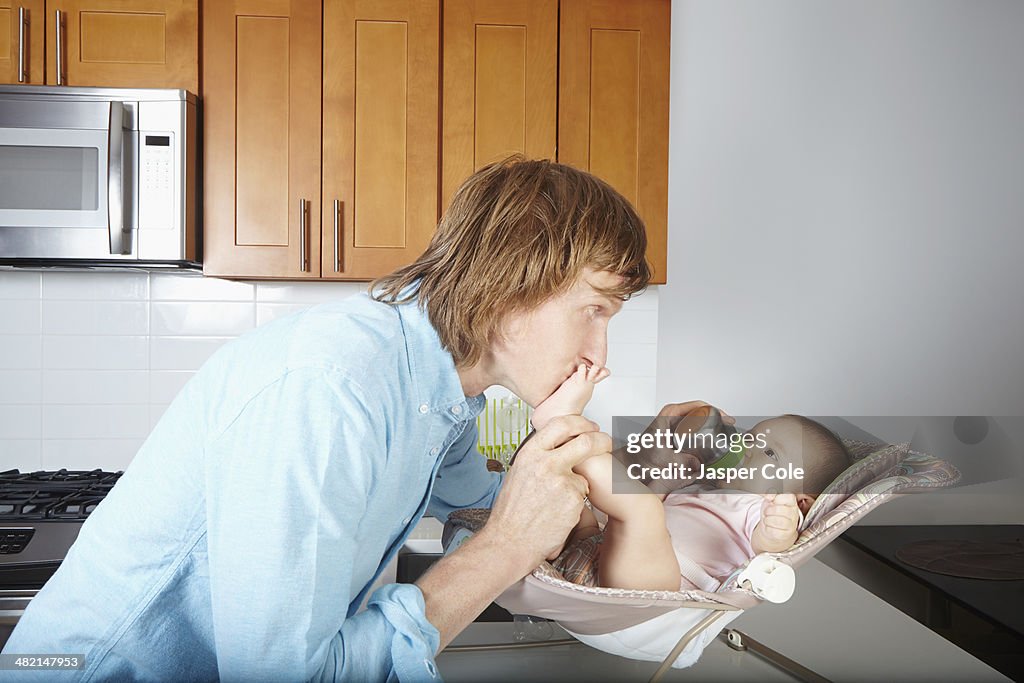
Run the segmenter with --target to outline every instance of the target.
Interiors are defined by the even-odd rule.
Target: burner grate
[[[77,470],[40,471],[23,473],[16,469],[0,473],[0,520],[84,520],[108,493],[122,474],[122,472],[108,472],[98,469],[89,471]]]

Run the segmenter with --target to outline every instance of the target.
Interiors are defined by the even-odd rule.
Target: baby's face
[[[815,496],[803,493],[803,484],[801,479],[767,479],[761,476],[763,465],[770,465],[772,469],[777,468],[786,469],[790,464],[795,468],[805,469],[803,428],[795,421],[781,418],[770,418],[755,425],[749,432],[755,436],[763,434],[765,447],[760,448],[757,443],[746,451],[741,467],[756,469],[757,477],[732,483],[729,487],[743,490],[753,493],[796,493],[802,509],[814,501]]]
[[[764,465],[785,468],[789,463],[796,467],[803,467],[802,440],[802,429],[792,421],[772,418],[758,423],[748,433],[755,435],[763,435],[765,445],[762,449],[756,444],[746,451],[743,466],[753,468],[760,472]],[[780,493],[788,491],[781,488],[770,490],[774,487],[778,487],[784,482],[777,480],[765,480],[759,476],[756,481],[749,482],[754,485],[760,484],[763,488],[762,493]]]

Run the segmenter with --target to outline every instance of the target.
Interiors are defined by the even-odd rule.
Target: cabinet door
[[[324,0],[323,85],[323,277],[334,279],[371,279],[411,262],[423,252],[435,228],[438,213],[439,137],[438,93],[440,8],[438,0]]]
[[[0,0],[0,84],[43,84],[44,74],[44,55],[45,15],[44,0]]]
[[[483,166],[517,151],[531,158],[555,158],[558,39],[558,0],[444,0],[444,47],[442,208],[446,207],[457,188],[468,176]]]
[[[217,0],[203,3],[204,63],[204,189],[204,272],[210,276],[317,278],[320,273],[320,193],[321,7],[317,0]]]
[[[664,283],[666,275],[669,85],[670,0],[562,0],[560,26],[559,139],[558,160],[589,171],[608,181],[633,203],[647,226],[648,260],[654,271],[653,283]]]
[[[158,88],[180,88],[199,94],[198,53],[198,0],[48,0],[46,4],[47,18],[47,83],[63,85]],[[58,32],[60,39],[62,82],[58,84]],[[209,4],[231,4],[230,0],[213,0]],[[61,26],[56,23],[56,11],[62,14]]]

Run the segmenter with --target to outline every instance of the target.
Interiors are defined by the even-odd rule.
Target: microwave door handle
[[[130,248],[124,228],[123,142],[123,122],[124,108],[121,102],[110,102],[110,110],[108,140],[108,177],[107,181],[108,203],[108,226],[110,246],[110,253],[114,255],[129,254]]]

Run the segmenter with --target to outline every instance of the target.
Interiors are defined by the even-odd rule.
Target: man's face
[[[607,328],[610,320],[622,307],[622,300],[601,294],[595,287],[612,287],[622,279],[611,272],[586,269],[579,280],[565,293],[551,298],[532,311],[509,316],[492,347],[492,355],[497,382],[512,391],[530,405],[535,406],[552,394],[581,364],[604,367],[607,361]]]

